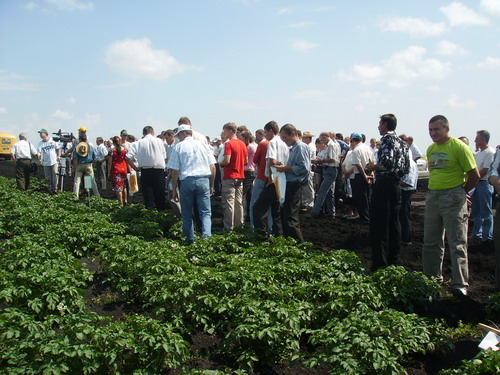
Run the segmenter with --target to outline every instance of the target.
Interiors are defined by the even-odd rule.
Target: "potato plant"
[[[199,332],[216,337],[217,344],[206,351],[205,356],[223,356],[234,368],[214,369],[213,373],[241,373],[266,370],[277,364],[290,364],[297,360],[309,366],[327,366],[332,374],[404,374],[404,362],[411,354],[432,351],[447,342],[447,331],[441,322],[428,320],[411,313],[420,302],[434,299],[439,291],[435,283],[417,273],[410,273],[401,268],[389,268],[368,276],[358,257],[350,251],[334,250],[326,253],[288,239],[273,238],[263,243],[248,232],[235,232],[197,241],[191,246],[182,246],[179,221],[171,215],[145,209],[139,204],[123,208],[101,198],[91,198],[88,205],[73,202],[70,192],[51,196],[37,191],[21,192],[16,190],[14,181],[0,178],[0,241],[0,367],[13,374],[71,374],[118,373],[157,374],[173,369],[185,373],[200,373],[189,367],[189,360],[198,355],[189,349],[189,337]],[[142,314],[110,319],[88,311],[83,294],[95,278],[105,284],[120,302],[133,304]],[[81,257],[91,257],[100,264],[98,278],[84,266]]]

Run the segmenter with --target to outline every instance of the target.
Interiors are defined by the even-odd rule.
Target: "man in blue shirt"
[[[73,152],[73,162],[75,173],[74,185],[73,190],[77,201],[79,198],[80,185],[82,176],[89,175],[91,179],[93,194],[96,196],[100,196],[94,175],[93,166],[93,162],[95,158],[95,151],[91,144],[87,141],[87,136],[85,132],[81,132],[79,138],[79,142],[76,146]]]
[[[285,200],[283,205],[281,218],[282,220],[284,236],[295,238],[300,242],[304,241],[300,228],[299,213],[301,194],[301,188],[307,184],[311,167],[311,163],[309,147],[300,140],[297,129],[291,124],[285,124],[280,131],[280,136],[283,142],[290,148],[289,152],[289,156],[285,166],[276,166],[277,172],[286,172],[286,187]]]
[[[176,136],[178,136],[180,142],[175,146],[170,156],[167,168],[171,170],[172,190],[172,199],[177,202],[179,201],[178,190],[177,190],[179,179],[181,183],[179,188],[181,208],[183,236],[186,238],[186,244],[190,244],[194,242],[193,208],[197,210],[202,224],[202,238],[211,237],[211,211],[210,196],[213,192],[213,188],[215,173],[215,159],[212,153],[209,151],[208,146],[193,138],[191,125],[180,125],[177,130]]]

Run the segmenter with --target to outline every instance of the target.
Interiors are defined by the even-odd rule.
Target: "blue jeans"
[[[335,182],[337,175],[338,167],[323,167],[323,180],[320,186],[313,208],[311,212],[314,215],[319,215],[322,207],[325,202],[326,205],[326,215],[330,216],[335,214],[334,199],[335,186]]]
[[[211,214],[210,191],[209,177],[188,177],[180,183],[180,195],[183,237],[185,237],[188,244],[194,242],[193,208],[197,208],[202,225],[202,238],[211,237]],[[195,201],[197,207],[193,207]]]
[[[249,207],[250,217],[250,222],[251,228],[255,228],[254,227],[253,208],[262,191],[265,187],[266,183],[260,179],[255,178],[252,193],[251,199]],[[272,218],[270,210],[269,209],[268,216],[268,227],[271,232],[272,230]]]
[[[471,209],[474,221],[472,233],[472,236],[484,240],[491,240],[493,237],[493,225],[492,202],[493,186],[489,184],[485,179],[478,182],[478,183],[472,196],[472,204]]]

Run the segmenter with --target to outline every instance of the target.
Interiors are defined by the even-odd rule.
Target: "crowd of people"
[[[182,218],[182,230],[187,245],[195,241],[195,222],[199,222],[201,238],[212,236],[212,200],[220,200],[225,232],[247,225],[263,236],[285,236],[304,241],[300,226],[300,211],[312,219],[334,220],[337,215],[336,208],[341,202],[349,207],[346,219],[368,225],[372,256],[372,270],[399,264],[400,247],[411,244],[411,198],[417,187],[418,173],[417,161],[423,156],[410,135],[396,135],[397,117],[390,113],[379,117],[378,130],[381,138],[367,140],[364,134],[355,131],[344,138],[341,133],[323,131],[317,137],[308,130],[303,132],[290,123],[280,126],[273,120],[254,132],[230,122],[222,126],[220,137],[212,140],[196,131],[187,117],[181,117],[176,128],[166,130],[157,135],[151,126],[144,127],[142,138],[136,139],[125,131],[107,141],[97,136],[95,147],[88,139],[86,129],[82,127],[69,145],[54,141],[45,128],[39,131],[41,140],[36,148],[27,141],[26,133],[21,133],[11,153],[16,162],[18,189],[28,189],[31,159],[34,155],[42,164],[49,191],[54,194],[59,190],[58,177],[74,174],[74,195],[78,200],[82,176],[89,176],[90,180],[86,187],[96,195],[110,184],[121,204],[127,204],[129,191],[136,191],[134,176],[140,176],[140,186],[145,206],[163,211],[169,207]],[[457,293],[466,294],[468,286],[467,245],[467,227],[470,210],[473,217],[472,241],[492,242],[493,238],[492,198],[494,190],[500,194],[499,169],[500,153],[488,146],[490,135],[486,130],[477,131],[475,140],[476,152],[472,152],[466,139],[451,137],[447,118],[439,114],[429,120],[429,134],[433,142],[426,152],[429,174],[428,192],[426,196],[422,260],[424,273],[442,282],[445,232],[450,252],[453,288]],[[500,290],[500,239],[496,243],[497,263],[496,288]],[[500,232],[497,219],[495,235]]]

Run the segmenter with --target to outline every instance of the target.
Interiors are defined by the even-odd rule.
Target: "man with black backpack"
[[[397,117],[392,114],[385,114],[380,117],[378,129],[381,136],[381,142],[378,152],[377,164],[370,162],[366,169],[370,172],[375,170],[375,183],[373,184],[370,211],[370,241],[372,249],[373,261],[371,268],[372,272],[385,266],[398,264],[401,242],[401,227],[399,219],[399,214],[401,203],[401,192],[399,182],[404,175],[410,172],[410,160],[407,144],[396,135]]]

